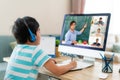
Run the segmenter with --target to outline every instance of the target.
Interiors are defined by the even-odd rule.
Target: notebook
[[[82,69],[87,68],[94,65],[94,63],[93,62],[89,62],[82,60],[83,61],[79,60],[81,61],[76,61],[77,63],[77,67],[73,69],[70,70],[78,70]],[[61,66],[69,64],[71,60],[67,60],[60,63],[57,63],[58,66]]]

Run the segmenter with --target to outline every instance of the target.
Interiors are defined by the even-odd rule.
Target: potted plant
[[[60,53],[58,51],[58,47],[60,43],[60,40],[56,39],[56,57],[60,57]]]

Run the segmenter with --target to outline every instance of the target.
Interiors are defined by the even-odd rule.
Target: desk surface
[[[96,60],[95,65],[91,67],[84,69],[75,71],[71,71],[62,75],[58,77],[49,72],[44,69],[41,70],[43,71],[39,71],[43,74],[44,74],[55,77],[59,78],[63,80],[102,80],[104,79],[100,79],[99,76],[102,72],[101,69],[102,71],[102,67],[101,60]],[[118,63],[114,63],[113,68],[113,73],[107,73],[108,75],[107,79],[104,80],[119,80],[120,78],[120,72],[119,74],[120,64]],[[58,61],[61,61],[66,59],[62,57],[61,57],[55,59]]]
[[[84,69],[75,71],[71,71],[64,74],[58,77],[49,72],[44,68],[45,69],[41,68],[39,72],[43,74],[44,74],[55,77],[59,78],[63,80],[103,80],[99,78],[99,74],[103,72],[101,71],[102,67],[101,60],[96,60],[95,64],[94,65],[94,66]],[[120,63],[114,63],[113,66],[113,73],[107,73],[108,75],[107,79],[104,80],[119,80],[120,78],[120,73],[118,72],[120,68]],[[56,60],[57,62],[62,61],[67,59],[69,58],[63,57],[58,57],[60,58],[56,58]],[[4,60],[5,61],[9,62],[7,61],[9,61],[9,57],[5,57]]]

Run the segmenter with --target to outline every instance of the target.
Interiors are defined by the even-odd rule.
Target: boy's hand
[[[76,67],[77,65],[76,61],[72,61],[71,60],[70,65],[72,65],[72,69]]]

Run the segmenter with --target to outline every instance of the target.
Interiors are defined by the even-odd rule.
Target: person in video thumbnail
[[[104,26],[104,22],[102,21],[102,17],[100,17],[98,22],[94,24],[96,24],[100,26]]]
[[[100,37],[104,35],[101,33],[101,30],[102,29],[98,28],[96,33],[95,36]]]
[[[95,42],[91,45],[94,46],[100,47],[102,45],[99,43],[99,39],[97,38],[96,37],[96,42]]]
[[[75,30],[76,24],[76,22],[75,21],[71,21],[70,24],[70,28],[66,34],[65,35],[65,44],[71,44],[72,45],[77,44],[77,43],[76,39],[77,35],[81,35],[84,30],[86,29],[87,25],[86,23],[80,31]]]

